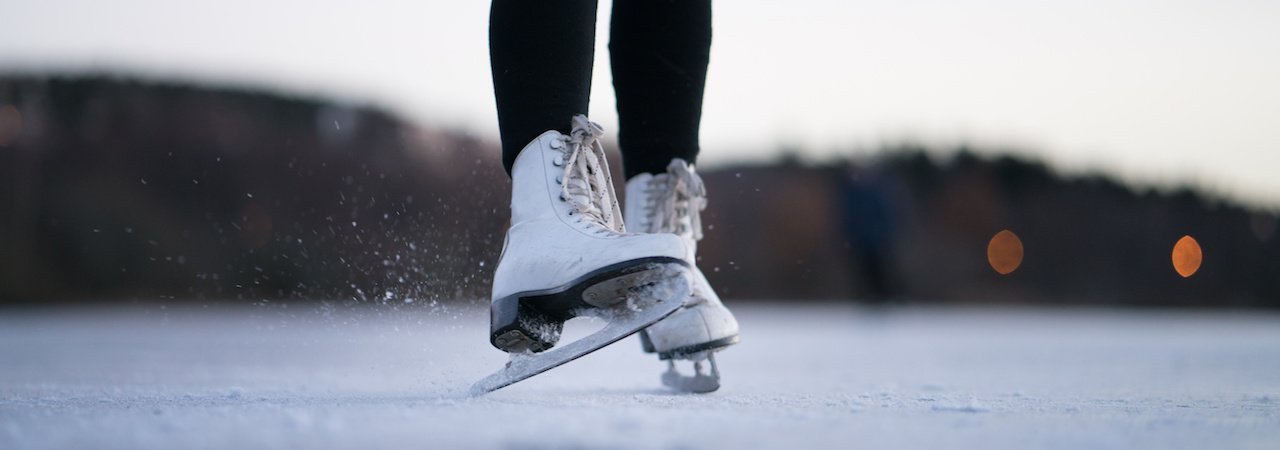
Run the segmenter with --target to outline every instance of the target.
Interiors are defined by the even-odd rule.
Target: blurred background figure
[[[893,180],[886,177],[876,165],[860,166],[849,162],[846,168],[843,190],[843,222],[849,242],[849,254],[859,276],[853,278],[861,281],[861,289],[855,288],[870,304],[883,304],[898,299],[898,272],[894,261],[896,241],[902,222],[897,218],[898,199],[889,183]]]

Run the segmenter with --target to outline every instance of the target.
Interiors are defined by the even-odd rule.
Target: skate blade
[[[688,281],[683,277],[674,277],[658,284],[652,291],[655,295],[638,295],[603,315],[608,321],[604,328],[572,343],[534,354],[513,354],[507,365],[502,369],[480,380],[470,387],[471,396],[482,395],[524,380],[588,354],[633,334],[669,316],[681,307],[689,293]]]
[[[674,360],[669,360],[668,371],[662,375],[662,384],[682,392],[697,393],[707,393],[717,391],[720,386],[720,377],[713,353],[708,352],[706,358],[710,366],[710,373],[703,373],[701,366],[701,361],[695,361],[694,375],[690,376],[681,374],[676,368]]]

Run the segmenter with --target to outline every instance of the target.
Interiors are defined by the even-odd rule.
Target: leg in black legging
[[[625,175],[628,179],[640,173],[663,173],[672,158],[681,158],[693,164],[699,151],[699,127],[711,38],[711,0],[616,0],[613,6],[609,47],[620,122],[619,139],[623,157]]]
[[[503,152],[503,161],[508,174],[520,151],[532,140],[547,130],[569,133],[572,116],[587,113],[592,73],[597,5],[595,0],[494,0],[491,5],[490,28],[490,44],[491,64]]]

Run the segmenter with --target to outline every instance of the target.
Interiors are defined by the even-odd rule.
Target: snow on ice
[[[743,342],[719,355],[724,388],[710,395],[677,394],[660,387],[659,375],[666,368],[632,338],[537,377],[486,396],[468,397],[467,386],[507,361],[486,342],[487,311],[418,302],[408,306],[317,307],[310,304],[264,307],[141,307],[126,310],[6,311],[0,315],[0,448],[635,448],[1277,448],[1280,444],[1280,316],[1270,313],[905,308],[875,312],[835,305],[734,305],[742,324]],[[564,338],[573,339],[592,330],[573,323]]]

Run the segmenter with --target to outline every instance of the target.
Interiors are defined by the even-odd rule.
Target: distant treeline
[[[1216,306],[1280,306],[1280,239],[1276,235],[1276,216],[1218,200],[1207,199],[1188,189],[1165,193],[1150,189],[1137,191],[1102,176],[1068,178],[1057,175],[1041,164],[1006,156],[985,160],[962,148],[940,162],[923,148],[888,148],[878,159],[810,167],[778,165],[723,169],[705,174],[708,186],[715,191],[706,222],[717,228],[704,241],[706,264],[719,271],[707,275],[731,297],[813,298],[836,297],[915,301]],[[1017,271],[1003,277],[989,266],[985,250],[990,239],[1005,228],[1019,235],[1026,255]],[[1184,235],[1192,235],[1204,249],[1203,265],[1186,280],[1175,272],[1171,259],[1172,246]]]
[[[458,131],[410,124],[377,109],[246,91],[103,78],[0,76],[0,109],[0,162],[0,303],[44,303],[57,301],[312,300],[400,303],[470,301],[485,299],[508,217],[509,183],[501,168],[496,141]],[[966,150],[945,152],[906,147],[881,151],[882,157],[808,165],[793,162],[702,170],[710,193],[700,265],[726,299],[863,299],[871,301],[1073,303],[1280,307],[1280,247],[1275,216],[1184,190],[1171,193],[1133,189],[1103,177],[1061,177],[1039,163],[1005,157],[985,160]],[[1016,232],[1025,244],[1025,260],[1019,270],[1003,277],[986,265],[986,242],[1003,228]],[[1183,279],[1171,268],[1170,250],[1181,235],[1193,235],[1204,248],[1204,264],[1194,276]]]

